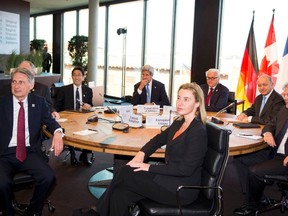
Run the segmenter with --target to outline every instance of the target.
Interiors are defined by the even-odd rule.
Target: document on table
[[[262,136],[248,134],[240,133],[235,135],[237,136],[250,139],[258,140],[262,139]]]
[[[76,135],[81,135],[82,136],[94,134],[98,133],[98,130],[94,129],[88,129],[84,130],[75,132],[72,133]]]

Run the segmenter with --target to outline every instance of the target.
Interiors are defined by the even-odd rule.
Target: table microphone
[[[218,118],[216,117],[220,114],[226,112],[228,108],[232,107],[234,104],[235,103],[232,103],[230,104],[219,111],[213,116],[211,118],[211,122],[218,124],[224,124],[224,122]]]
[[[120,130],[124,132],[125,133],[127,133],[129,128],[129,125],[125,123],[123,123],[123,119],[122,116],[121,116],[111,108],[111,107],[107,106],[108,109],[119,117],[122,120],[119,122],[117,122],[111,127],[116,130]],[[103,100],[108,103],[111,106],[112,106],[112,105],[109,100],[108,100],[100,93],[98,94],[105,99]]]

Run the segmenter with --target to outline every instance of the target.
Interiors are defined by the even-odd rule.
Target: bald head
[[[19,68],[23,68],[27,69],[32,72],[33,75],[36,75],[36,72],[34,64],[30,61],[24,60],[26,61],[22,61],[18,66]]]
[[[273,84],[272,79],[271,77],[265,74],[266,75],[262,75],[258,78],[257,83],[258,89],[261,94],[264,95],[264,96],[269,94],[273,88]]]

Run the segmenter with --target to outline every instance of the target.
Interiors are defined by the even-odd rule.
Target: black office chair
[[[15,192],[26,189],[30,189],[34,187],[35,181],[33,177],[27,173],[22,172],[18,172],[14,177],[13,182],[13,191]],[[22,215],[23,215],[23,211],[27,208],[29,204],[27,203],[18,203],[16,199],[14,198],[12,201],[15,214]],[[48,209],[48,211],[52,213],[53,212],[55,211],[55,208],[49,199],[47,199],[44,203],[44,205],[47,205]]]
[[[132,208],[131,213],[132,216],[143,216],[160,215],[164,216],[173,215],[191,215],[195,216],[200,215],[202,216],[207,215],[223,215],[223,191],[220,185],[228,159],[229,153],[229,136],[232,132],[210,122],[207,122],[208,142],[208,148],[203,165],[202,180],[202,184],[199,186],[192,186],[188,185],[180,186],[177,190],[177,199],[179,204],[180,202],[178,194],[181,190],[191,189],[200,191],[199,195],[196,201],[191,204],[182,206],[171,206],[158,203],[148,199],[141,200]]]
[[[227,106],[231,104],[231,103],[235,104],[233,106],[227,109],[227,113],[230,113],[236,115],[237,109],[237,100],[235,100],[235,92],[229,92]]]
[[[13,191],[16,192],[27,189],[31,189],[34,187],[35,181],[33,177],[29,174],[25,172],[20,172],[16,173],[13,179]],[[27,208],[29,204],[27,203],[21,203],[17,202],[15,195],[12,201],[13,207],[16,215],[23,215],[23,211]],[[52,203],[48,198],[44,203],[44,205],[47,205],[48,209],[48,211],[52,213],[53,212],[55,211],[55,208]],[[49,159],[49,155],[44,144],[42,144],[42,149],[43,155],[47,161],[48,163]],[[0,210],[0,215],[2,215],[1,208]]]
[[[276,183],[281,194],[280,200],[278,200],[263,208],[257,211],[255,215],[258,215],[264,212],[270,211],[276,209],[281,209],[279,210],[283,213],[287,211],[288,213],[288,175],[265,175],[264,177],[264,181],[269,183],[272,182]]]

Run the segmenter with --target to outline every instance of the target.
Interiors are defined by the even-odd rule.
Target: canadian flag
[[[272,77],[272,80],[275,85],[277,81],[277,79],[276,75],[278,74],[279,68],[278,58],[276,42],[276,38],[274,28],[274,12],[273,10],[273,14],[266,42],[264,50],[264,56],[261,62],[260,69],[258,75],[260,76],[264,74],[266,74]]]

